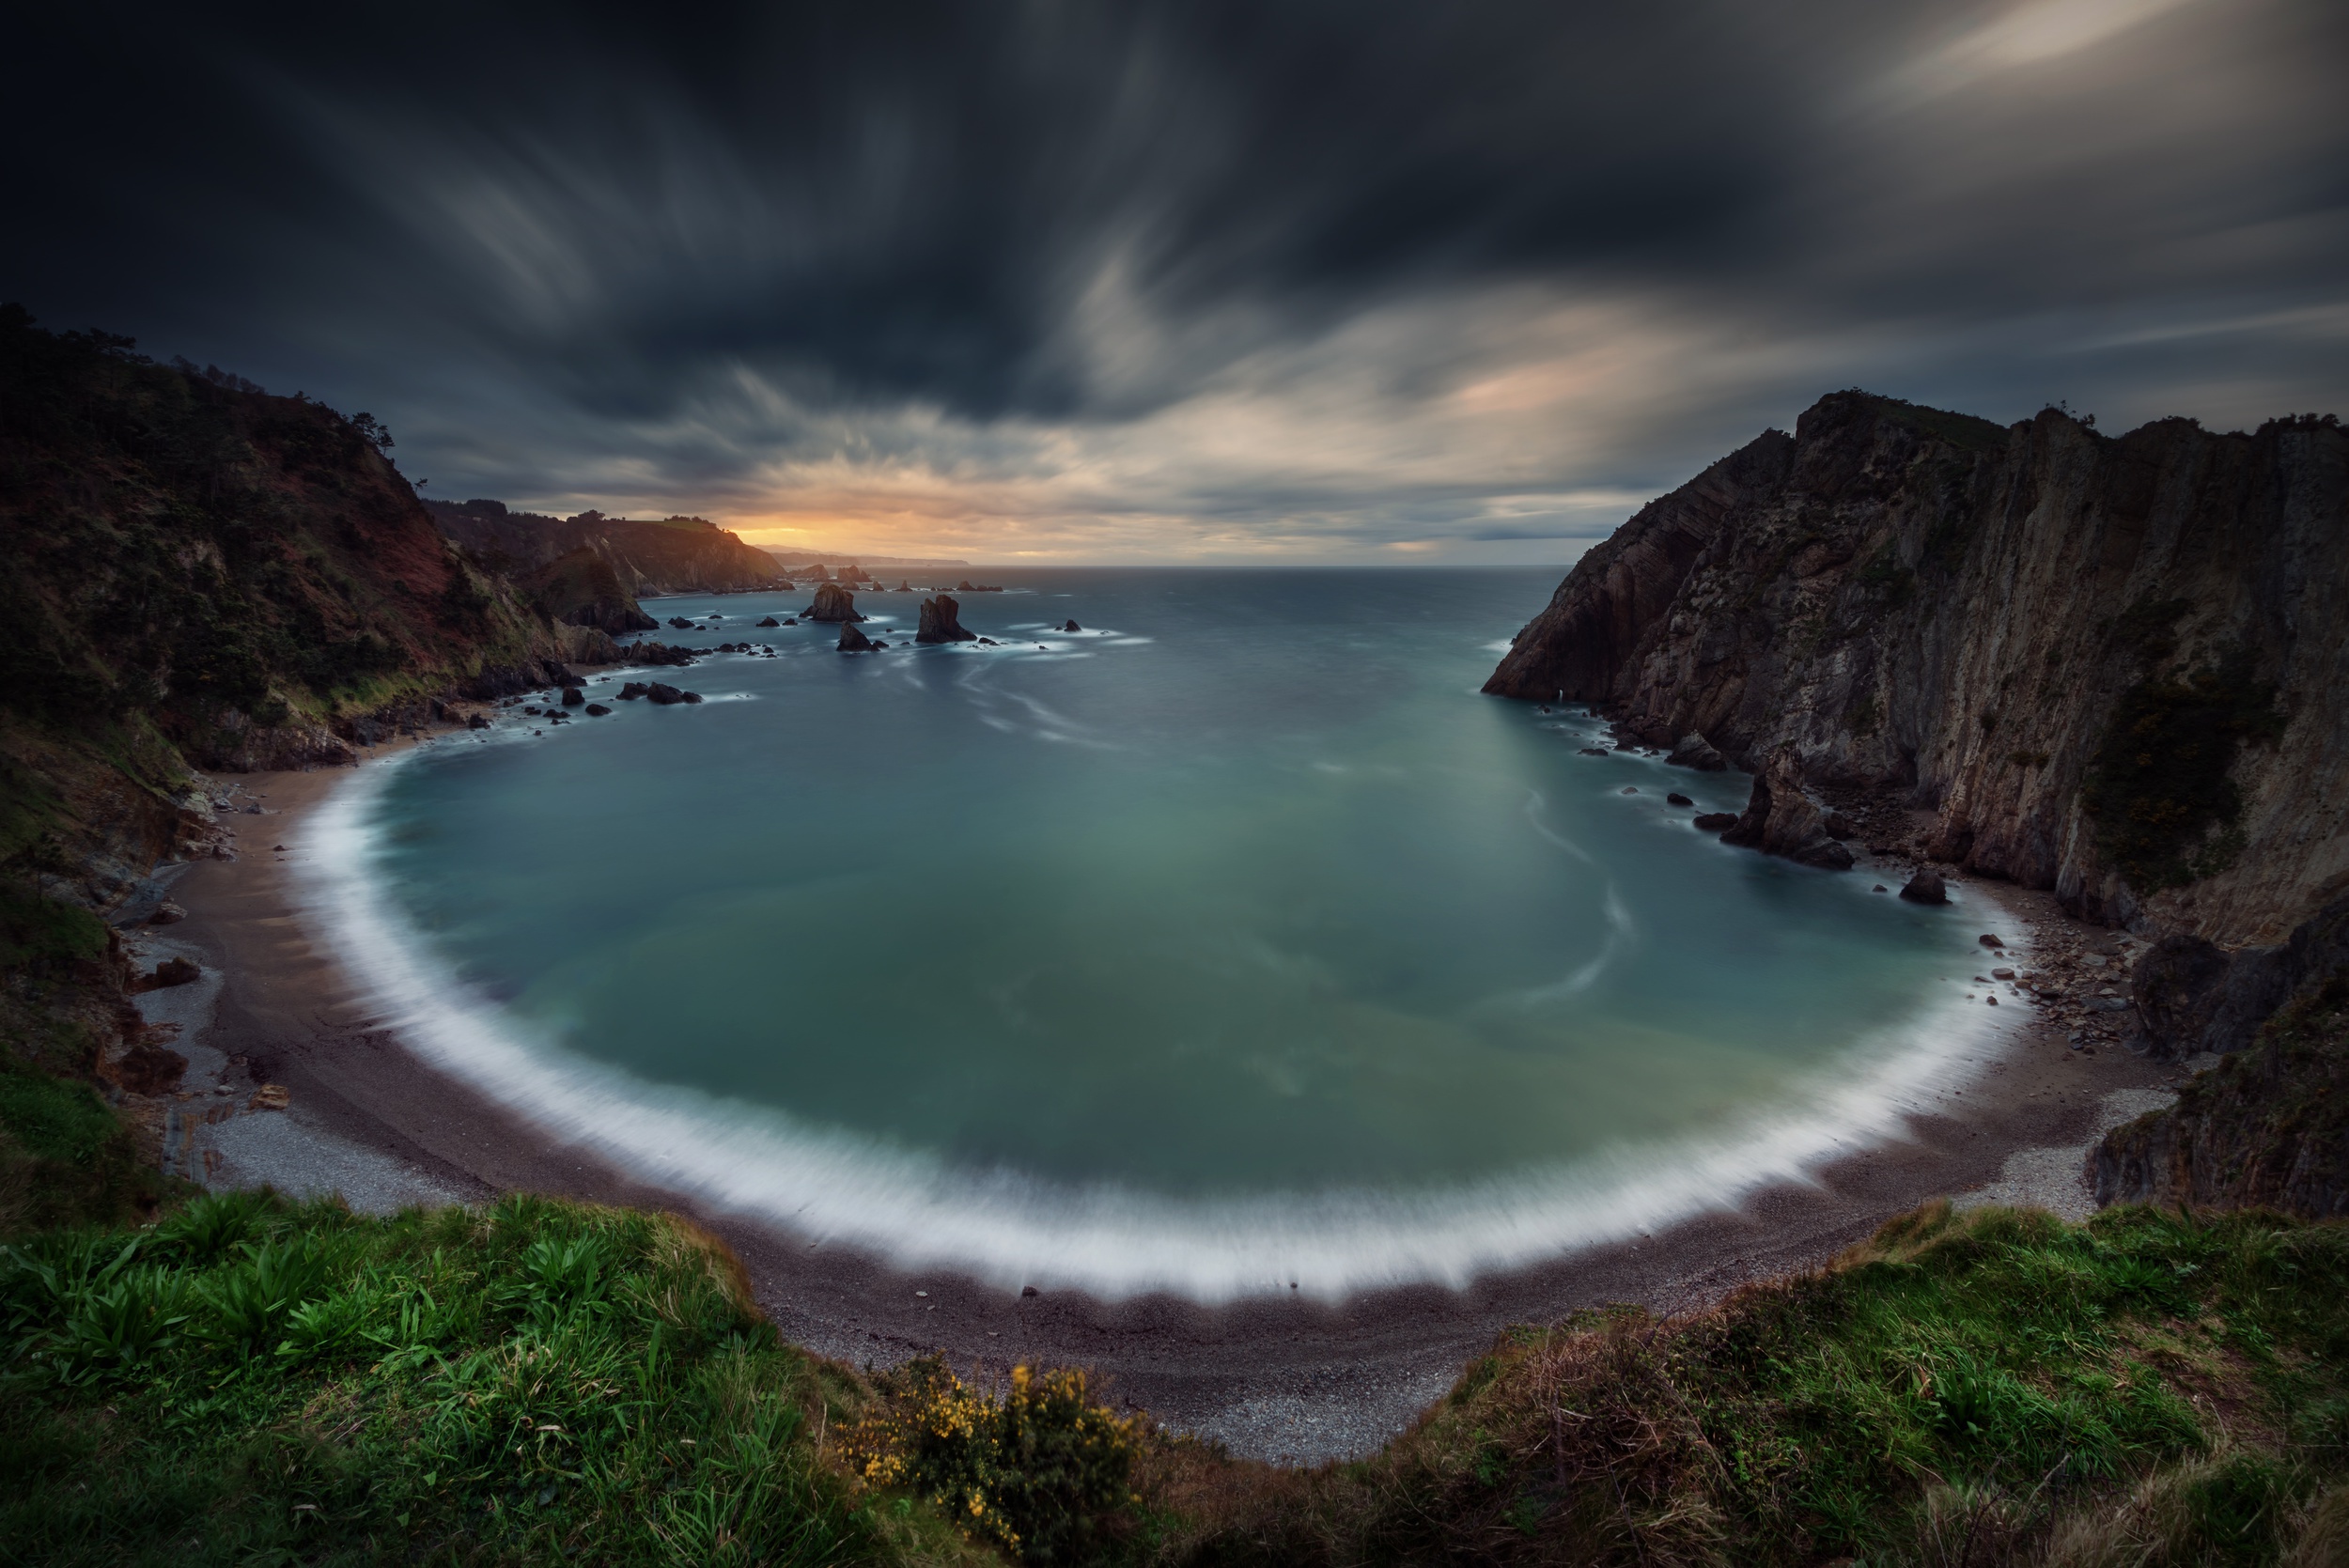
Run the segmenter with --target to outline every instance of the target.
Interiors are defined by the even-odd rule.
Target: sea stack
[[[918,627],[915,641],[921,644],[940,644],[975,640],[976,635],[961,627],[958,620],[958,602],[950,596],[942,593],[933,598],[925,599],[920,607]]]
[[[845,653],[872,651],[876,644],[852,622],[843,621],[837,650]]]
[[[1822,814],[1803,790],[1799,758],[1792,747],[1780,751],[1755,777],[1748,807],[1735,826],[1721,835],[1724,842],[1828,869],[1846,870],[1854,864],[1855,856],[1827,832]]]
[[[853,593],[834,583],[827,582],[817,587],[813,607],[802,613],[802,618],[821,622],[852,622],[866,619],[855,611]]]

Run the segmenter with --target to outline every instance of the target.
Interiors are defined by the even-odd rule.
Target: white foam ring
[[[458,994],[383,890],[371,807],[410,752],[366,765],[321,805],[303,829],[307,913],[385,1017],[421,1058],[537,1124],[550,1138],[591,1147],[649,1182],[815,1240],[863,1249],[899,1266],[956,1269],[1008,1288],[1026,1283],[1082,1289],[1112,1299],[1162,1291],[1210,1303],[1279,1289],[1336,1300],[1368,1289],[1432,1281],[1461,1288],[1481,1276],[1638,1236],[1708,1210],[1727,1210],[1768,1184],[1811,1181],[1823,1163],[1901,1135],[1904,1116],[1973,1079],[1997,1054],[2001,1021],[1951,993],[1787,1095],[1778,1106],[1714,1134],[1617,1151],[1566,1165],[1419,1193],[1336,1190],[1191,1202],[1105,1183],[1077,1188],[1007,1172],[973,1172],[846,1133],[810,1127],[774,1110],[646,1081],[532,1036],[514,1017]]]

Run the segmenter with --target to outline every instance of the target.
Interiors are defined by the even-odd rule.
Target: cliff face
[[[229,770],[338,763],[386,727],[426,716],[436,698],[517,690],[544,678],[550,660],[587,652],[595,632],[550,626],[449,545],[377,444],[381,430],[304,398],[270,396],[243,382],[148,363],[119,338],[39,331],[19,306],[0,307],[0,874],[37,870],[43,888],[103,908],[154,861],[206,832],[201,797],[186,785],[185,764]]]
[[[2178,419],[2108,438],[2054,410],[2011,427],[1851,392],[1822,398],[1789,435],[1771,431],[1641,511],[1578,565],[1495,672],[1488,692],[1590,703],[1657,745],[1695,733],[1750,769],[1786,749],[1812,782],[1904,788],[1937,815],[1924,850],[1979,873],[2050,889],[2085,916],[2222,944],[2276,943],[2349,882],[2349,441],[2331,420],[2275,421],[2252,434],[2215,434]]]
[[[2175,1107],[2149,1114],[2108,1133],[2092,1157],[2090,1172],[2099,1202],[2183,1202],[2201,1206],[2262,1206],[2316,1217],[2349,1216],[2349,898],[2343,898],[2305,924],[2280,948],[2236,956],[2236,1002],[2256,986],[2272,1012],[2247,1048],[2186,1083]],[[2197,1020],[2172,1020],[2173,1033],[2190,1034]]]
[[[591,510],[568,519],[508,511],[501,502],[475,500],[463,503],[428,502],[429,511],[446,536],[491,565],[526,574],[583,549],[595,552],[630,596],[753,589],[775,585],[784,579],[775,558],[699,518],[673,518],[660,522],[614,519]]]

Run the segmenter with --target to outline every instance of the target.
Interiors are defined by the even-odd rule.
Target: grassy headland
[[[527,1199],[373,1219],[253,1196],[206,1197],[148,1228],[56,1230],[19,1242],[0,1263],[8,1344],[0,1408],[0,1554],[23,1562],[910,1562],[1004,1557],[1034,1563],[2101,1563],[2320,1564],[2349,1547],[2349,1228],[2248,1213],[2204,1218],[2132,1208],[2077,1228],[2030,1212],[1920,1210],[1821,1273],[1744,1291],[1714,1311],[1666,1323],[1627,1309],[1507,1334],[1416,1427],[1370,1460],[1307,1472],[1273,1470],[1107,1414],[1072,1376],[1019,1377],[1001,1391],[965,1386],[936,1361],[873,1377],[784,1345],[752,1310],[739,1269],[717,1243],[672,1219]]]

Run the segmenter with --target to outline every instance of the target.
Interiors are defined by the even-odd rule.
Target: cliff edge
[[[1639,513],[1574,567],[1546,610],[1521,631],[1485,690],[1508,696],[1586,702],[1659,746],[1695,732],[1749,770],[1788,749],[1812,782],[1901,788],[1936,815],[1925,851],[1976,873],[2050,889],[2083,917],[2231,946],[2278,942],[2349,883],[2349,706],[2337,696],[2349,683],[2349,441],[2330,417],[2275,420],[2250,434],[2217,434],[2175,418],[2112,438],[2056,409],[2009,427],[1853,391],[1821,398],[1788,434],[1771,430]]]

